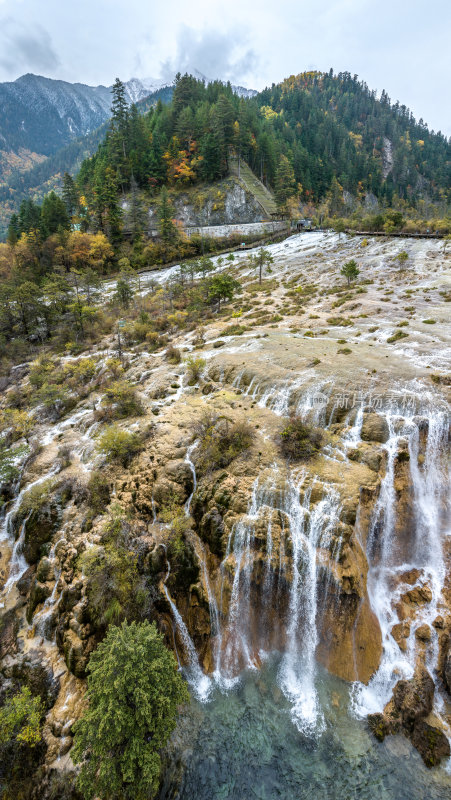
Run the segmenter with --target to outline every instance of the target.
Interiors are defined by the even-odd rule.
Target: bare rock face
[[[451,640],[449,642],[448,650],[444,660],[443,676],[446,687],[451,696]]]
[[[361,435],[362,440],[365,441],[384,443],[389,439],[389,431],[387,422],[385,418],[374,412],[364,413]]]
[[[428,672],[423,666],[419,666],[411,680],[399,680],[394,689],[392,698],[385,707],[383,713],[372,714],[368,716],[369,725],[375,736],[381,741],[388,735],[402,733],[409,738],[422,757],[426,766],[432,767],[440,763],[441,759],[450,755],[450,746],[437,718],[432,712],[434,692],[434,681]]]

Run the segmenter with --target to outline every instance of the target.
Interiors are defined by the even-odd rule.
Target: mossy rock
[[[418,751],[427,767],[431,768],[439,764],[443,758],[449,757],[450,753],[450,746],[447,738],[442,730],[430,722],[432,721],[428,718],[416,721],[412,737],[412,743]]]
[[[50,541],[60,526],[61,512],[57,503],[49,501],[45,503],[37,509],[32,511],[30,515],[25,522],[25,535],[23,553],[28,563],[35,563],[39,560],[42,546]]]
[[[42,583],[53,579],[53,571],[51,561],[45,555],[39,562],[37,566],[36,575],[36,580]]]
[[[218,509],[214,507],[206,513],[203,516],[200,523],[200,533],[201,537],[209,546],[211,552],[220,557],[224,556],[223,549],[223,544],[224,524],[223,519]]]
[[[51,594],[51,589],[46,583],[42,583],[37,580],[36,579],[32,587],[28,603],[26,615],[28,623],[31,623],[36,608],[48,598]]]

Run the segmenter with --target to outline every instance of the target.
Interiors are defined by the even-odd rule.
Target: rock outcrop
[[[421,755],[426,766],[432,767],[440,763],[441,759],[450,755],[450,746],[442,725],[437,717],[433,712],[434,683],[430,675],[424,667],[419,666],[411,680],[399,680],[394,689],[392,698],[385,707],[383,713],[372,714],[367,718],[371,729],[377,738],[382,741],[387,735],[401,733],[407,736]]]

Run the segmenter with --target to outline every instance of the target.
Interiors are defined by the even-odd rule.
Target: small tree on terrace
[[[270,252],[266,249],[260,248],[257,254],[251,255],[250,260],[251,266],[258,269],[259,273],[259,283],[262,284],[262,275],[265,265],[269,265],[273,263],[274,259]]]
[[[217,302],[219,312],[221,301],[226,299],[231,300],[233,297],[234,293],[241,290],[241,284],[232,277],[226,274],[218,274],[210,280],[208,288],[208,299],[212,302]]]
[[[110,627],[107,635],[92,655],[88,667],[88,709],[75,727],[75,744],[71,754],[75,763],[83,763],[76,783],[85,800],[149,800],[157,792],[160,772],[160,752],[176,725],[177,706],[190,700],[187,688],[176,667],[174,656],[165,647],[155,625],[147,621],[128,625],[125,621],[121,627]]]
[[[116,284],[115,296],[118,301],[124,308],[128,308],[128,307],[133,296],[133,290],[131,286],[127,276],[122,273]]]
[[[353,259],[344,264],[340,271],[342,275],[344,275],[347,279],[348,286],[350,286],[352,280],[356,279],[360,273],[356,261]]]
[[[401,270],[404,269],[404,268],[409,257],[407,252],[403,250],[398,253],[395,257],[395,259],[398,263]]]

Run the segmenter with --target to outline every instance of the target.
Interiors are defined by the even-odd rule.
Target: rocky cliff
[[[145,414],[130,417],[119,426],[141,436],[140,452],[126,464],[107,460],[96,448],[102,422],[106,361],[115,354],[116,340],[108,336],[90,350],[96,368],[77,407],[54,424],[40,411],[20,480],[6,506],[1,540],[2,626],[0,633],[3,692],[14,685],[33,684],[46,702],[40,797],[55,771],[71,770],[72,725],[83,710],[86,663],[105,630],[104,591],[98,592],[93,564],[110,571],[112,533],[122,578],[114,590],[136,615],[156,619],[197,697],[206,699],[215,683],[226,691],[244,668],[257,668],[274,649],[281,653],[279,688],[292,700],[294,723],[307,735],[314,730],[321,711],[315,681],[318,663],[355,687],[355,714],[371,713],[370,723],[378,738],[403,731],[430,766],[449,754],[450,698],[450,551],[445,536],[449,497],[447,466],[449,389],[445,363],[450,332],[447,312],[449,260],[439,242],[342,239],[335,234],[308,233],[273,246],[274,266],[259,286],[243,252],[230,269],[243,284],[243,296],[200,330],[194,323],[170,335],[170,344],[183,355],[178,364],[168,360],[168,342],[151,354],[143,347],[125,346],[125,376],[137,389]],[[339,266],[353,255],[360,263],[360,281],[348,290],[339,274]],[[30,364],[11,374],[8,391],[28,387]],[[408,249],[409,263],[402,273],[395,258],[400,249]],[[142,276],[142,292],[154,275]],[[425,319],[437,319],[433,334]]]

